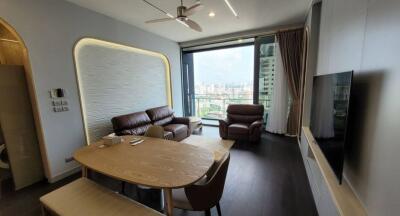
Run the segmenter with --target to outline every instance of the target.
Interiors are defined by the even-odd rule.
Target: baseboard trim
[[[81,166],[78,165],[78,166],[72,168],[66,171],[56,175],[57,176],[54,176],[49,179],[48,180],[49,183],[54,183],[67,177],[76,173],[77,173],[81,171]]]

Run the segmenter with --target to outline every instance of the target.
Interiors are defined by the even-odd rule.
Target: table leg
[[[161,206],[161,210],[165,211],[165,200],[164,191],[165,190],[161,189],[161,194],[160,192],[161,196],[160,202]]]
[[[164,194],[165,210],[167,216],[173,216],[173,204],[172,193],[172,189],[168,188],[164,188],[163,190]]]
[[[82,166],[82,177],[87,177],[88,171],[86,167]]]

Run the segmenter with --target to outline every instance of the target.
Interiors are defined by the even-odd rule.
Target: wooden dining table
[[[73,155],[74,159],[82,165],[82,175],[87,177],[87,168],[106,175],[129,183],[161,189],[163,190],[166,216],[173,216],[173,206],[172,189],[185,187],[194,183],[201,179],[211,167],[214,162],[213,153],[206,149],[197,146],[189,145],[173,141],[149,137],[133,136],[122,136],[122,143],[109,146],[104,145],[102,140],[77,150]],[[145,141],[133,147],[129,142],[135,138],[139,138]]]

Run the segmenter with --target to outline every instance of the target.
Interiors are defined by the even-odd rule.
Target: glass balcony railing
[[[196,94],[194,98],[195,106],[195,110],[196,116],[206,119],[211,119],[215,120],[222,119],[226,118],[226,111],[229,104],[253,104],[252,96],[246,95],[242,95],[235,97],[216,95]],[[261,99],[260,98],[259,103],[264,105],[265,115],[264,114],[265,121],[267,117],[271,101],[272,100]]]

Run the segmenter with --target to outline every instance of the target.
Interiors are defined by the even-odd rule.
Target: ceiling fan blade
[[[188,19],[183,21],[185,23],[192,29],[199,32],[202,32],[202,29],[200,25],[192,20]]]
[[[146,0],[143,0],[143,2],[144,2],[152,7],[168,16],[168,17],[173,18],[174,18],[171,14],[167,12],[153,4]]]
[[[190,16],[194,14],[196,12],[201,10],[204,6],[204,5],[199,2],[194,5],[186,9],[185,14],[185,16]]]
[[[145,23],[149,24],[153,23],[157,23],[161,22],[172,21],[176,19],[174,18],[160,18],[162,19],[157,19],[146,21]]]

